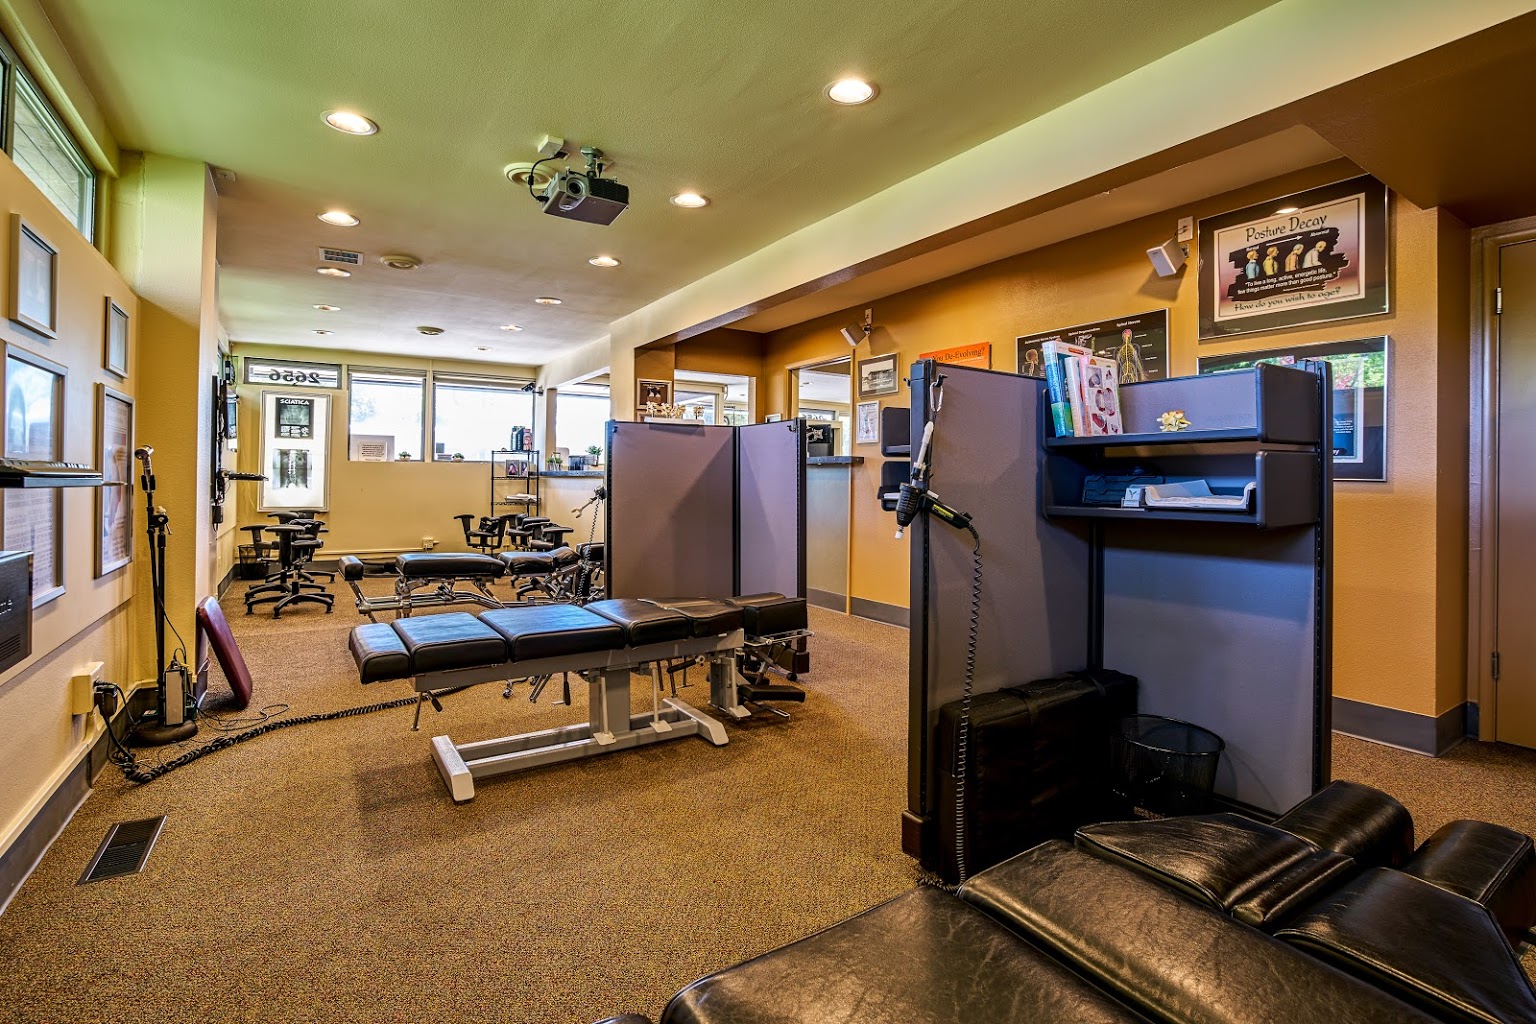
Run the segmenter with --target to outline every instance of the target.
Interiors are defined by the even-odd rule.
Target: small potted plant
[[[555,472],[560,470],[563,463],[562,457],[556,453],[547,457],[546,462],[548,471]]]
[[[397,454],[396,461],[412,461],[412,456],[410,452],[406,451],[401,451]]]
[[[461,462],[465,461],[464,455],[459,452],[454,452],[451,457],[451,461],[456,462]]]
[[[589,467],[594,469],[599,466],[602,453],[602,447],[598,445],[592,445],[587,448],[587,453],[589,457],[588,462]]]

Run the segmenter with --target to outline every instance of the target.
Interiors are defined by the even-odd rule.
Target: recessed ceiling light
[[[513,324],[502,324],[499,329],[504,331],[515,332],[519,332],[524,329],[521,325]]]
[[[315,304],[313,308],[320,311],[330,312],[335,311],[340,311],[341,307],[329,304]]]
[[[1282,215],[1286,215],[1295,213],[1299,211],[1299,207],[1291,206],[1278,209],[1277,214]]]
[[[674,205],[684,208],[695,209],[707,206],[710,202],[708,198],[693,192],[684,192],[670,197],[670,202]]]
[[[827,87],[826,94],[833,102],[843,105],[857,105],[865,103],[874,98],[878,91],[874,84],[855,78],[846,78],[833,83]]]
[[[491,351],[490,347],[486,346],[477,346],[475,351],[483,352],[487,352]]]
[[[328,336],[334,333],[333,331],[322,329],[317,329],[312,331],[313,334],[320,336]]]
[[[562,304],[562,300],[556,297],[546,296],[540,296],[534,300],[537,304],[554,306]]]
[[[437,336],[445,333],[444,328],[426,325],[416,327],[418,333],[427,336]]]
[[[359,225],[359,218],[343,210],[329,210],[318,215],[318,219],[330,225],[347,227]]]
[[[351,272],[340,268],[338,267],[317,267],[316,272],[324,276],[339,278],[347,278],[351,276]]]
[[[349,134],[364,136],[376,134],[379,130],[378,124],[365,116],[349,111],[337,110],[325,112],[324,117],[325,123],[336,130]]]
[[[616,258],[604,255],[600,255],[589,259],[588,263],[596,267],[605,268],[610,268],[619,266],[621,261]]]

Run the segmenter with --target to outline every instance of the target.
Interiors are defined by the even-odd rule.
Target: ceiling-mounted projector
[[[584,173],[565,169],[554,175],[541,196],[537,192],[534,196],[542,202],[544,213],[563,218],[604,225],[612,223],[629,205],[629,188],[612,178],[603,178],[603,152],[593,147],[584,147],[581,152],[588,162]]]

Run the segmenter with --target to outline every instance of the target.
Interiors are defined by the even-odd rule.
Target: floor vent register
[[[77,884],[84,884],[118,876],[140,873],[164,826],[166,818],[162,816],[118,823],[111,826],[88,866]]]

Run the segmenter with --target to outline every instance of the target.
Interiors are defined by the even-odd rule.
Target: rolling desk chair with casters
[[[472,514],[460,514],[453,517],[461,523],[466,545],[487,554],[493,553],[501,548],[506,533],[508,516],[491,517],[479,517],[477,528],[471,528],[475,518]]]
[[[297,521],[265,528],[278,535],[278,550],[281,567],[279,581],[250,591],[246,597],[247,614],[252,614],[256,604],[273,603],[273,618],[280,618],[283,609],[295,604],[314,603],[324,605],[327,615],[331,612],[334,598],[301,567],[324,544],[317,536],[320,530],[317,522],[312,527]]]
[[[292,525],[302,527],[309,538],[317,538],[320,533],[327,532],[324,528],[325,523],[316,517],[316,513],[309,510],[300,510],[293,512],[274,513],[271,517],[279,519],[281,525]],[[299,573],[306,583],[318,583],[317,577],[325,577],[328,582],[335,583],[336,571],[316,568],[311,564],[314,551],[323,545],[316,544],[312,547],[305,545],[300,547]]]

